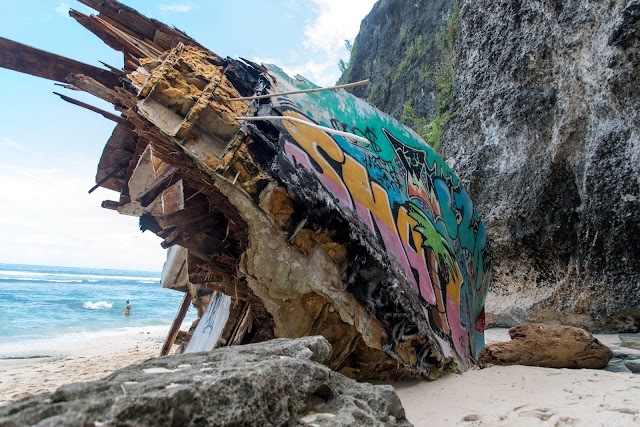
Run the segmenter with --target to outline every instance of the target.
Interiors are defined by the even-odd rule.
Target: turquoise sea
[[[160,287],[160,272],[63,267],[11,264],[0,264],[0,342],[7,344],[45,340],[63,340],[102,332],[157,325],[171,325],[182,299],[183,293]],[[127,299],[131,302],[131,315],[125,316],[122,312]],[[184,323],[195,318],[193,307]]]

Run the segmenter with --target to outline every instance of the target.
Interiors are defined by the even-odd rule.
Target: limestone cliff
[[[416,115],[431,121],[440,113],[435,104],[435,86],[421,70],[437,67],[448,54],[426,44],[408,69],[401,69],[403,40],[418,40],[425,28],[435,25],[431,33],[451,32],[454,23],[453,66],[455,72],[447,119],[441,138],[443,156],[464,181],[486,223],[494,251],[493,287],[487,300],[488,323],[510,325],[526,320],[557,321],[598,330],[638,330],[640,323],[640,141],[638,126],[640,99],[640,1],[566,1],[460,0],[458,8],[439,0],[408,2],[381,0],[363,22],[347,80],[371,76],[372,84],[365,96],[382,109],[399,117],[401,104],[413,100]],[[382,73],[384,69],[400,71],[395,81]],[[370,93],[377,89],[387,97],[378,98]],[[429,60],[438,55],[434,66]]]
[[[360,32],[353,45],[349,66],[340,81],[345,83],[370,78],[371,84],[353,89],[352,92],[413,128],[432,146],[438,146],[443,125],[448,121],[453,77],[453,45],[458,15],[457,4],[452,0],[418,0],[414,1],[380,0],[374,6],[370,14],[363,20]]]

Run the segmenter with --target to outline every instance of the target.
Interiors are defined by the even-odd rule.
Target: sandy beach
[[[640,426],[640,374],[584,369],[556,369],[513,365],[515,366],[494,366],[483,369],[472,369],[460,375],[451,374],[433,382],[403,382],[395,385],[409,420],[416,426],[550,426],[558,427],[569,426],[609,427]],[[485,332],[486,343],[510,341],[507,329],[491,329]],[[602,334],[595,337],[614,350],[619,349],[620,339],[616,334]],[[624,349],[631,354],[639,350]]]
[[[409,420],[418,426],[640,426],[640,375],[623,372],[612,372],[601,370],[552,369],[520,366],[495,366],[484,369],[473,369],[461,375],[448,375],[434,382],[401,382],[394,385],[402,401]],[[162,326],[90,336],[82,340],[65,341],[23,345],[18,348],[0,345],[2,355],[49,356],[40,358],[0,359],[0,403],[4,403],[36,393],[52,391],[64,383],[97,380],[126,365],[140,362],[158,355],[169,326]],[[505,329],[487,330],[487,343],[506,341],[510,338]],[[615,349],[620,345],[618,335],[596,335],[605,344]]]
[[[0,371],[0,405],[33,394],[53,391],[63,384],[101,379],[117,369],[158,356],[170,326],[151,326],[153,327],[133,328],[123,331],[111,331],[63,341],[36,342],[29,344],[14,345],[0,344]]]

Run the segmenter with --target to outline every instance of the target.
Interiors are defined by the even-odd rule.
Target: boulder
[[[619,337],[621,341],[621,347],[623,347],[631,349],[640,350],[640,334],[620,334]]]
[[[253,345],[224,347],[210,352],[185,354],[158,358],[124,368],[99,381],[64,385],[54,392],[37,395],[0,407],[0,425],[7,426],[29,425],[102,426],[120,425],[135,426],[180,426],[203,425],[216,426],[319,425],[410,426],[398,397],[391,386],[359,383],[331,370],[324,365],[331,355],[331,347],[327,340],[317,335],[294,340],[277,339]]]
[[[634,373],[640,373],[640,360],[628,360],[624,362],[625,367],[630,371]]]
[[[557,326],[534,323],[525,323],[508,330],[512,341],[488,345],[480,352],[479,359],[480,363],[484,365],[490,364],[509,365],[513,364],[557,368],[589,368],[598,369],[606,366],[613,355],[612,350],[600,342],[590,333],[580,328],[565,326]]]

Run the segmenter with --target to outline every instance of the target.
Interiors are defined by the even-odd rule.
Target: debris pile
[[[119,192],[119,199],[103,201],[102,207],[140,218],[140,230],[156,233],[169,253],[162,274],[162,285],[186,293],[162,354],[166,354],[177,337],[186,353],[218,347],[259,342],[278,337],[294,338],[322,334],[333,346],[329,367],[354,378],[396,379],[410,377],[436,378],[445,370],[464,371],[483,347],[484,301],[490,278],[491,262],[484,227],[457,175],[415,133],[365,102],[340,89],[324,91],[301,77],[291,78],[275,66],[219,57],[180,31],[144,16],[117,1],[79,0],[100,13],[90,17],[71,9],[70,15],[110,46],[124,53],[124,70],[96,68],[1,38],[0,66],[66,83],[113,104],[120,116],[75,101],[117,123],[98,164],[97,185]],[[189,303],[197,307],[199,318],[186,335],[177,333]]]

